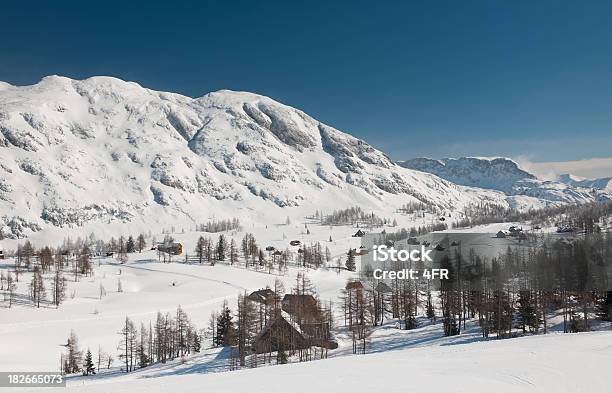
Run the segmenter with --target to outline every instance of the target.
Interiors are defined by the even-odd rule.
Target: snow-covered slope
[[[578,184],[565,184],[561,182],[541,180],[532,174],[521,169],[517,163],[507,158],[461,157],[463,158],[448,158],[438,159],[420,158],[399,162],[400,166],[433,174],[457,184],[501,191],[510,196],[527,196],[554,203],[582,203],[595,200],[598,195]]]
[[[497,392],[510,393],[536,392],[543,393],[608,392],[610,388],[608,371],[612,352],[610,331],[575,335],[557,335],[537,336],[487,342],[462,342],[436,347],[426,347],[300,363],[223,373],[199,374],[198,369],[157,378],[139,378],[131,374],[124,378],[70,383],[67,388],[57,388],[50,391],[99,393],[108,392],[161,393],[172,391],[188,393],[205,391],[218,392],[294,392],[299,393],[322,392],[346,392],[363,393],[379,391],[389,393],[412,391],[434,393],[460,392],[481,393]],[[32,392],[37,389],[25,389]]]
[[[50,227],[106,226],[128,224],[131,228],[200,222],[212,215],[281,221],[288,215],[357,205],[373,209],[395,206],[413,200],[427,201],[447,210],[484,199],[505,203],[503,194],[458,186],[435,176],[403,168],[366,143],[319,122],[302,112],[259,95],[225,90],[211,93],[196,99],[176,94],[150,90],[133,83],[107,77],[95,77],[81,81],[51,75],[32,86],[17,87],[2,83],[0,93],[0,227],[5,237],[21,236]]]
[[[569,174],[563,174],[558,177],[558,181],[575,187],[589,188],[594,189],[598,191],[612,195],[612,177],[608,177],[592,179],[588,179],[582,178]]]

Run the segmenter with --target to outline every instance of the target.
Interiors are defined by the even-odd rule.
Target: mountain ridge
[[[452,182],[461,185],[501,191],[509,196],[529,196],[553,202],[572,203],[581,203],[609,197],[606,193],[594,193],[577,184],[568,184],[558,181],[551,181],[539,179],[533,174],[522,169],[518,163],[508,158],[498,157],[491,158],[487,157],[460,157],[458,158],[443,158],[439,159],[419,158],[397,162],[403,167],[433,174]]]
[[[0,231],[4,237],[19,237],[50,228],[82,228],[93,230],[174,225],[191,225],[218,216],[225,218],[239,216],[245,220],[283,221],[286,215],[300,216],[321,209],[330,210],[358,205],[377,211],[390,211],[406,202],[418,201],[434,205],[443,210],[460,209],[468,204],[486,202],[524,208],[564,202],[543,200],[537,197],[509,197],[500,192],[461,186],[433,175],[401,167],[383,153],[361,140],[318,121],[301,111],[259,94],[222,90],[194,98],[174,93],[157,91],[111,77],[95,77],[79,80],[50,75],[31,86],[5,86],[0,89]]]

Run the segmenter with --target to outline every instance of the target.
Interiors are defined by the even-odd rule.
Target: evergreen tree
[[[222,233],[219,237],[216,249],[217,255],[217,260],[221,261],[225,261],[226,256],[227,244],[225,237]]]
[[[146,247],[146,243],[145,238],[143,234],[141,234],[138,236],[137,243],[137,247],[139,252],[143,252],[141,251]]]
[[[259,266],[264,266],[265,264],[265,256],[263,250],[260,249],[258,253],[258,260]]]
[[[224,303],[222,311],[217,318],[217,328],[215,344],[218,346],[230,346],[234,344],[235,340],[235,328],[231,311],[227,305],[227,303]]]
[[[127,241],[126,245],[126,249],[127,253],[131,253],[135,252],[136,248],[135,242],[132,236],[130,235]]]
[[[83,375],[95,375],[96,373],[95,367],[92,359],[92,355],[90,349],[88,349],[86,354],[85,361],[83,365]]]
[[[198,258],[199,263],[202,264],[204,257],[206,249],[206,242],[203,236],[200,236],[198,239],[195,250],[195,252]]]
[[[347,258],[345,263],[345,267],[350,271],[356,271],[355,255],[355,251],[354,249],[350,249],[347,253]]]
[[[192,348],[194,352],[200,352],[201,348],[201,340],[199,335],[196,331],[193,336]]]
[[[39,256],[40,264],[43,271],[44,272],[48,271],[53,262],[53,254],[51,250],[48,246],[46,246],[40,251]]]
[[[529,328],[529,331],[537,331],[539,324],[536,307],[533,301],[533,297],[529,291],[520,291],[519,293],[517,315],[518,316],[519,328],[521,328],[524,334]]]

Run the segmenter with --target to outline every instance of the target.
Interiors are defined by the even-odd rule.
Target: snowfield
[[[26,296],[32,273],[21,273],[20,278],[17,304],[10,308],[5,303],[0,309],[0,334],[4,357],[0,357],[0,370],[54,370],[59,368],[59,357],[71,329],[78,335],[82,347],[97,351],[99,345],[107,352],[115,354],[118,341],[118,332],[127,315],[137,324],[153,322],[157,311],[174,312],[179,305],[186,311],[199,329],[207,328],[211,312],[220,310],[225,299],[233,309],[237,295],[274,285],[275,278],[283,280],[287,293],[294,286],[296,274],[305,270],[291,267],[286,275],[270,274],[265,270],[258,271],[216,263],[216,266],[180,263],[185,256],[176,256],[173,263],[159,263],[156,250],[130,254],[130,261],[124,265],[111,258],[94,258],[95,270],[93,277],[81,277],[76,284],[68,272],[64,275],[68,281],[67,300],[57,309],[47,303],[37,310]],[[305,234],[303,223],[271,229],[255,228],[259,245],[273,245],[282,249],[288,246],[288,239],[298,239],[309,244],[318,240],[330,248],[333,259],[346,253],[349,247],[359,247],[360,238],[351,238],[354,228],[342,227],[312,229],[312,235]],[[315,285],[322,301],[336,301],[348,278],[357,273],[324,269],[308,270],[304,272]],[[192,255],[199,233],[172,234],[184,244],[186,252]],[[229,235],[239,244],[245,232]],[[0,270],[8,271],[9,260],[0,261]],[[100,299],[100,284],[108,294]],[[123,292],[117,293],[119,279]],[[333,242],[328,242],[330,235],[334,238]],[[283,232],[288,238],[282,238]]]
[[[117,358],[111,368],[91,377],[69,376],[67,392],[155,392],[242,391],[247,385],[252,392],[298,392],[329,391],[368,392],[379,389],[390,392],[422,389],[433,392],[584,392],[595,393],[608,391],[609,383],[605,369],[612,361],[612,331],[561,335],[562,318],[558,316],[548,316],[550,335],[499,340],[483,338],[475,321],[470,321],[459,336],[444,337],[441,323],[433,323],[419,316],[419,328],[412,330],[399,330],[391,319],[373,331],[366,355],[352,355],[351,337],[341,325],[334,332],[340,348],[329,352],[330,359],[229,372],[229,350],[210,346],[209,338],[203,338],[203,351],[189,357],[151,366],[126,374],[120,370],[120,362]],[[26,297],[11,308],[0,308],[0,333],[3,355],[0,359],[0,370],[23,371],[29,370],[46,371],[58,369],[63,345],[71,329],[78,335],[81,348],[116,353],[120,327],[128,315],[138,325],[154,320],[157,311],[173,312],[180,304],[200,330],[207,328],[211,311],[218,311],[226,299],[232,309],[239,294],[273,285],[275,279],[281,279],[289,292],[302,268],[290,267],[286,276],[218,263],[214,266],[182,263],[180,255],[171,263],[159,263],[155,251],[130,254],[130,261],[123,265],[110,258],[97,258],[94,277],[71,283],[69,274],[68,299],[57,309],[47,305],[37,310]],[[306,234],[301,223],[270,228],[253,228],[261,245],[284,247],[289,239],[296,238],[308,243],[318,241],[330,247],[334,260],[359,243],[359,239],[350,236],[355,228],[309,225],[312,234]],[[338,308],[340,290],[355,273],[324,268],[304,271],[314,284],[321,300]],[[200,233],[174,234],[190,251]],[[32,273],[22,273],[20,292],[24,294]],[[106,288],[107,295],[99,299],[100,283]],[[229,236],[239,240],[244,232],[231,232]],[[117,293],[117,282],[120,278],[124,292]],[[0,262],[0,269],[7,269],[8,262]],[[610,329],[607,325],[593,326],[597,329]]]
[[[246,390],[256,393],[283,393],[289,391],[299,393],[324,392],[328,391],[366,393],[375,391],[396,392],[408,391],[486,393],[494,392],[587,393],[599,393],[610,392],[609,367],[612,361],[612,332],[595,332],[573,335],[555,334],[496,341],[409,349],[247,370],[201,375],[197,370],[179,375],[148,378],[135,374],[116,379],[80,380],[69,383],[68,388],[49,389],[53,391],[100,393],[114,392],[159,393],[173,391],[185,393],[198,392],[237,392]]]

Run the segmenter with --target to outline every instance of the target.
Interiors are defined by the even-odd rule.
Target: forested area
[[[505,338],[528,333],[536,334],[549,332],[549,319],[560,316],[564,333],[588,331],[599,321],[612,321],[612,237],[609,232],[574,238],[540,237],[522,247],[508,247],[505,253],[491,259],[480,256],[475,249],[462,250],[459,244],[449,248],[441,259],[440,267],[449,271],[448,280],[374,280],[366,269],[362,291],[347,291],[345,295],[345,313],[349,326],[355,323],[377,325],[386,317],[397,318],[405,330],[418,327],[417,317],[425,317],[431,321],[442,321],[444,334],[450,336],[460,334],[469,320],[477,320],[484,337]],[[406,264],[397,262],[393,270],[406,269]],[[359,318],[352,323],[356,314]],[[415,267],[423,269],[423,264]]]
[[[600,203],[595,202],[579,205],[565,205],[540,209],[531,209],[524,211],[488,203],[483,203],[466,207],[463,212],[462,218],[453,223],[452,228],[461,228],[500,222],[531,222],[532,226],[568,226],[589,233],[601,231],[607,229],[607,219],[612,213],[612,201]]]

